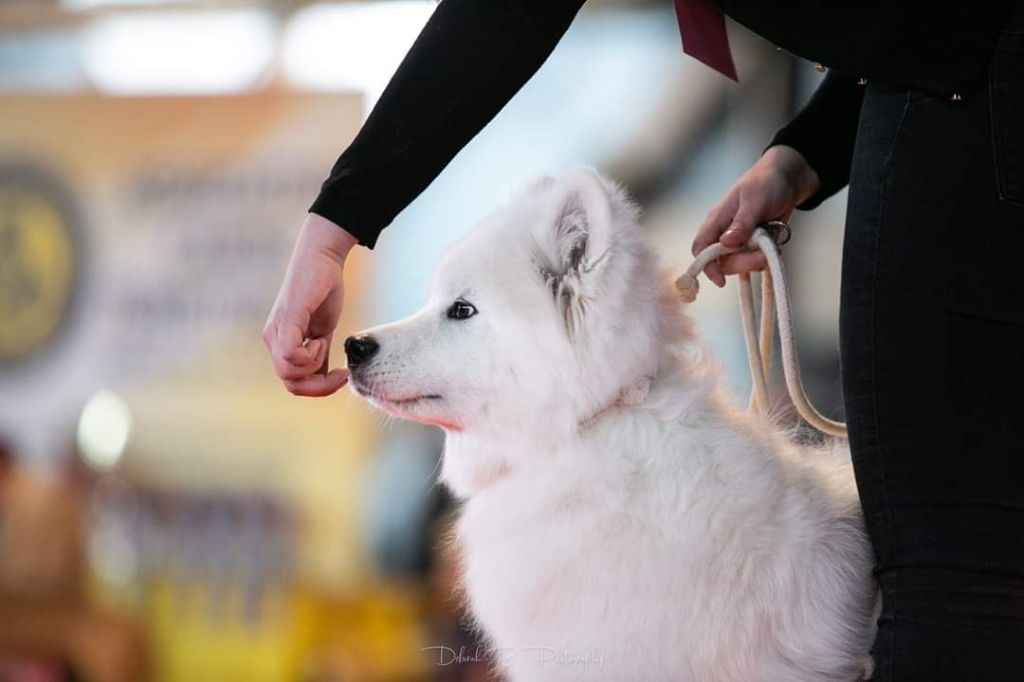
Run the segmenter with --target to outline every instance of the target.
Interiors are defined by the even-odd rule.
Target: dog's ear
[[[602,180],[591,171],[577,168],[551,186],[552,197],[539,222],[532,228],[536,247],[535,264],[565,321],[568,334],[572,335],[579,329],[589,305],[599,295],[602,273],[610,258],[613,239],[613,214],[612,197]]]
[[[551,187],[555,182],[555,178],[547,175],[536,177],[526,188],[523,194],[532,194],[543,191]]]

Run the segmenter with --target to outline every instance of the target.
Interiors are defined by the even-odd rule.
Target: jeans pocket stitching
[[[1002,80],[1005,65],[1004,60],[1007,52],[1011,51],[1004,46],[1002,38],[1009,32],[1004,32],[993,52],[989,68],[988,88],[990,133],[996,188],[999,199],[1011,205],[1024,207],[1024,172],[1018,182],[1010,182],[1009,176],[1010,171],[1007,167],[1007,140],[1003,126],[1013,124],[1005,118],[1004,107],[1009,106],[1006,95],[1000,92],[1000,88],[1004,87]],[[1024,81],[1020,87],[1024,90]],[[1016,32],[1024,35],[1024,31]]]
[[[878,208],[875,217],[870,278],[871,318],[870,329],[870,369],[872,391],[876,391],[878,386],[877,367],[874,360],[877,355],[875,350],[877,318],[876,309],[878,270],[878,255],[886,210],[886,201],[891,190],[895,152],[913,109],[911,97],[908,91],[884,159],[879,188]],[[885,459],[881,452],[882,444],[878,437],[880,430],[877,397],[872,393],[872,417],[870,425],[871,432],[868,436],[879,460],[878,475],[885,510],[886,538],[890,558],[894,555],[896,544],[896,528],[891,506],[885,467]]]

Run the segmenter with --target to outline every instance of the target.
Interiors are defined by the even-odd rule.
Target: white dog
[[[434,275],[428,305],[410,318],[364,331],[346,341],[353,390],[390,415],[441,426],[447,432],[441,479],[464,503],[456,534],[469,606],[509,680],[527,681],[836,681],[870,676],[876,584],[848,452],[839,447],[809,450],[797,446],[765,417],[735,409],[723,396],[713,364],[703,359],[668,274],[642,240],[635,209],[620,190],[588,170],[576,170],[559,179],[543,178],[448,249]]]

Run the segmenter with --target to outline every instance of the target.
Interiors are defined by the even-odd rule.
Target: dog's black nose
[[[347,363],[350,368],[366,362],[379,350],[379,345],[373,337],[369,336],[363,336],[359,337],[351,336],[344,341],[344,347],[347,357]]]

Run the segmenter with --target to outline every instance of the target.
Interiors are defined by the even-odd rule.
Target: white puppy
[[[819,681],[856,680],[869,673],[876,585],[848,452],[837,446],[808,450],[796,446],[766,418],[738,410],[723,396],[713,364],[703,359],[668,274],[642,239],[635,209],[620,190],[588,170],[576,170],[559,179],[543,178],[448,249],[434,275],[428,305],[410,318],[364,331],[346,341],[354,391],[391,415],[441,426],[447,432],[441,479],[464,503],[456,531],[469,606],[507,678],[517,681]]]

